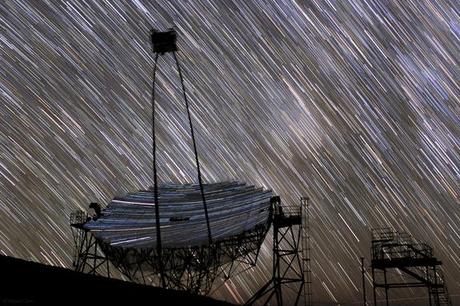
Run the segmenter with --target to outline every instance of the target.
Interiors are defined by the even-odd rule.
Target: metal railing
[[[301,217],[302,215],[302,209],[300,206],[296,205],[284,206],[286,205],[275,205],[274,212],[275,216],[286,217],[284,218],[297,217]]]
[[[384,259],[421,258],[429,258],[433,257],[433,249],[425,243],[420,242],[411,236],[405,233],[400,233],[390,228],[384,228],[382,229],[376,229],[372,230],[372,251],[373,259],[381,260]]]

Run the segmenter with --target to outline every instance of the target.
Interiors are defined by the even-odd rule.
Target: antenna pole
[[[212,237],[209,218],[207,206],[205,198],[204,190],[203,186],[201,173],[199,160],[197,150],[193,127],[192,122],[189,106],[182,74],[178,59],[176,55],[176,52],[172,52],[175,60],[182,87],[183,95],[185,101],[188,117],[190,127],[191,135],[193,146],[195,156],[195,160],[197,169],[198,180],[200,188],[204,210],[207,227],[209,245],[211,246],[212,242]]]
[[[366,288],[365,283],[365,270],[364,261],[364,257],[361,257],[361,266],[362,280],[363,298],[363,306],[367,306]]]
[[[312,291],[311,287],[312,283],[311,272],[310,244],[310,224],[309,205],[310,205],[309,201],[309,197],[301,197],[301,207],[304,212],[303,216],[305,217],[303,221],[304,225],[304,231],[303,235],[304,239],[303,244],[303,267],[305,275],[304,296],[305,302],[305,306],[312,306]]]
[[[155,56],[153,72],[152,95],[152,138],[153,146],[152,144],[153,166],[154,194],[155,209],[156,227],[156,237],[157,259],[157,265],[159,269],[162,287],[166,289],[166,283],[164,273],[164,269],[162,257],[162,247],[160,223],[160,217],[158,195],[158,184],[156,162],[156,148],[155,125],[155,84],[157,63],[159,54],[155,52]]]

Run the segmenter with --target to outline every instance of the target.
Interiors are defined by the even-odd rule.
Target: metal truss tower
[[[82,272],[90,274],[111,277],[109,263],[107,258],[99,247],[99,244],[91,233],[82,226],[91,219],[88,214],[82,211],[75,211],[70,216],[70,223],[75,247],[73,263],[74,270],[78,272]],[[100,271],[105,268],[104,272]]]
[[[405,233],[400,233],[389,228],[375,229],[372,232],[372,260],[371,264],[373,283],[373,291],[374,305],[377,305],[376,294],[377,288],[384,288],[386,305],[389,306],[389,290],[396,288],[426,287],[428,292],[428,301],[430,306],[451,305],[445,281],[440,267],[443,263],[433,255],[433,249],[425,243],[417,241],[417,240]],[[399,271],[401,276],[399,279],[390,279],[389,272]]]
[[[302,216],[303,204],[309,202],[305,200],[301,200],[302,206],[289,207],[281,205],[280,197],[272,197],[273,212],[273,267],[272,278],[246,302],[246,305],[252,305],[257,302],[263,305],[276,305],[281,306],[289,297],[289,305],[299,305],[301,296],[307,294],[307,297],[311,297],[311,291],[308,295],[305,291],[305,284],[304,271],[305,267],[309,267],[309,262],[304,260],[303,255],[308,249],[308,245],[303,247],[303,220]],[[287,296],[287,290],[283,289],[290,289],[289,291],[294,293],[294,296]]]

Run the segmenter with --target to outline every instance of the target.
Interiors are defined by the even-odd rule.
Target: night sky
[[[370,228],[391,226],[430,243],[442,262],[453,302],[460,303],[460,66],[460,6],[458,0],[412,0],[196,1],[0,1],[0,250],[3,254],[63,267],[71,267],[73,244],[67,216],[76,209],[86,209],[90,201],[106,203],[115,196],[152,186],[150,97],[153,59],[148,33],[152,27],[163,30],[175,25],[178,35],[179,55],[190,100],[204,182],[240,180],[270,188],[287,204],[298,204],[301,195],[309,195],[312,205],[312,260],[314,300],[326,303],[359,303],[361,299],[360,256],[370,259]],[[197,182],[185,108],[172,56],[162,56],[157,81],[158,164],[160,181]],[[269,278],[271,270],[270,243],[263,246],[260,263],[250,273],[237,276],[212,294],[216,297],[240,304]],[[426,303],[426,292],[398,290],[391,296],[407,303]]]

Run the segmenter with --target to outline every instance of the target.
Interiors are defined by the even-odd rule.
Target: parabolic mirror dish
[[[238,182],[203,184],[213,243],[226,240],[243,235],[261,227],[269,227],[270,206],[271,190],[266,190]],[[97,240],[113,248],[156,249],[156,226],[154,194],[152,190],[141,191],[114,198],[102,212],[101,218],[85,223],[84,228],[90,231]],[[209,244],[206,221],[200,189],[198,184],[176,184],[171,183],[159,185],[160,228],[163,249],[186,248],[201,247]]]

